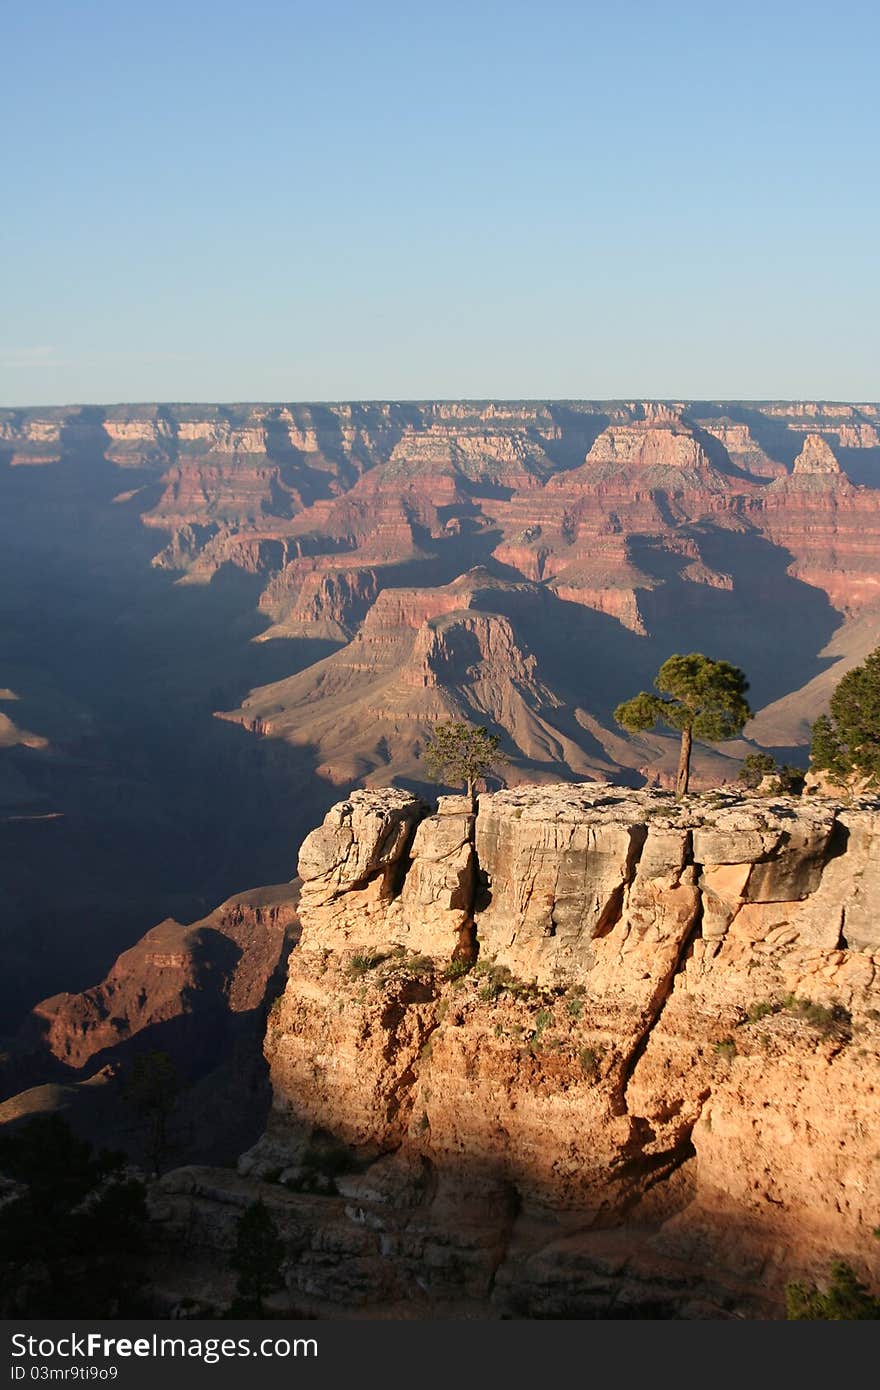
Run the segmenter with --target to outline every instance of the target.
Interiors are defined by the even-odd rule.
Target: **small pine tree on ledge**
[[[745,697],[748,684],[743,671],[727,662],[714,660],[700,653],[670,656],[660,667],[654,682],[660,696],[644,691],[617,706],[614,712],[615,721],[628,732],[645,732],[660,722],[682,733],[676,781],[676,797],[680,798],[688,792],[692,738],[713,742],[736,737],[752,714]]]
[[[237,1223],[235,1247],[230,1258],[230,1265],[238,1275],[236,1298],[227,1315],[233,1317],[264,1317],[264,1298],[269,1294],[284,1287],[282,1271],[284,1248],[276,1225],[262,1199],[247,1206]]]
[[[431,780],[453,784],[464,782],[467,795],[473,803],[477,781],[493,768],[507,760],[500,746],[500,737],[489,732],[485,726],[472,726],[462,721],[446,721],[437,725],[426,742],[423,754],[426,769]]]
[[[770,793],[776,795],[800,795],[803,789],[805,774],[801,769],[791,764],[778,764],[771,754],[755,751],[745,757],[738,775],[738,782],[748,791],[757,791],[763,787]]]

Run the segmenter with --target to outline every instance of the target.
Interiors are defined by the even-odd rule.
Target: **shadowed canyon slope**
[[[76,1131],[98,1146],[117,1145],[148,1165],[144,1129],[125,1089],[135,1059],[163,1051],[171,1060],[177,1087],[168,1121],[168,1155],[178,1162],[212,1155],[215,1162],[230,1162],[262,1132],[270,1098],[261,1050],[267,1009],[284,982],[286,955],[298,935],[298,885],[287,883],[237,895],[189,927],[167,918],[117,958],[104,981],[78,994],[64,992],[42,1001],[29,1014],[0,1065],[0,1127],[47,1113],[62,1113]]]
[[[3,867],[0,933],[9,969],[0,1006],[16,1014],[47,993],[85,987],[157,919],[198,917],[233,891],[290,877],[292,846],[336,796],[359,782],[422,784],[421,743],[437,717],[461,715],[494,728],[509,754],[508,782],[587,778],[667,782],[676,750],[667,736],[624,737],[610,718],[615,703],[647,684],[670,651],[701,649],[744,666],[757,716],[745,736],[791,754],[837,678],[880,640],[880,407],[817,402],[425,402],[316,405],[158,405],[0,410],[0,831]],[[747,742],[697,752],[697,776],[730,780]]]

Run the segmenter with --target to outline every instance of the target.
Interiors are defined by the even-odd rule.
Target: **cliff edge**
[[[586,784],[519,788],[481,797],[476,816],[463,798],[441,798],[438,814],[404,790],[359,791],[333,808],[300,850],[302,936],[265,1038],[274,1099],[269,1131],[232,1174],[190,1167],[165,1176],[156,1214],[210,1246],[229,1244],[237,1211],[258,1191],[271,1207],[288,1249],[287,1285],[302,1307],[482,1309],[486,1316],[757,1316],[779,1314],[786,1279],[823,1274],[832,1258],[846,1258],[869,1280],[877,1277],[880,1182],[876,1154],[880,968],[880,803],[709,795],[678,805],[667,795]]]

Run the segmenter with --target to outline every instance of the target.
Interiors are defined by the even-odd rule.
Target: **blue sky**
[[[880,398],[877,59],[880,6],[871,3],[652,3],[636,0],[607,3],[442,3],[156,0],[1,0],[5,209],[0,222],[0,405],[139,400],[282,400],[445,397],[771,397]]]

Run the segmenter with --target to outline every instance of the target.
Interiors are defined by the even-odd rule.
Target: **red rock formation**
[[[718,441],[733,464],[745,473],[758,477],[782,477],[786,471],[784,464],[771,458],[755,438],[748,425],[725,418],[698,421],[703,430]]]
[[[103,982],[78,994],[59,994],[36,1005],[3,1057],[0,1127],[47,1113],[61,1113],[76,1131],[97,1146],[122,1148],[144,1163],[150,1157],[142,1149],[143,1136],[125,1086],[134,1057],[163,1051],[171,1057],[178,1084],[177,1100],[169,1119],[170,1158],[229,1162],[262,1131],[269,1098],[260,1045],[267,1009],[279,986],[289,946],[298,934],[298,883],[238,894],[200,921],[187,927],[168,919],[119,957]]]
[[[572,607],[601,618],[619,668],[615,625],[667,654],[688,631],[695,646],[743,631],[756,603],[778,630],[780,608],[790,601],[799,609],[790,626],[802,634],[798,652],[779,658],[772,635],[757,653],[751,640],[741,644],[758,691],[767,670],[777,669],[765,698],[773,702],[807,684],[835,622],[822,597],[846,619],[871,606],[880,591],[880,488],[853,486],[846,467],[870,479],[880,422],[877,406],[818,402],[706,403],[632,401],[565,403],[444,402],[316,405],[154,406],[0,412],[0,460],[62,459],[60,467],[78,467],[91,449],[125,472],[141,470],[140,487],[121,487],[118,495],[136,506],[146,480],[163,484],[142,520],[169,538],[153,563],[204,584],[226,566],[260,578],[263,635],[355,641],[368,621],[367,644],[353,647],[343,663],[311,672],[303,734],[326,699],[339,736],[333,743],[328,723],[319,731],[320,763],[341,781],[383,768],[412,774],[416,743],[406,689],[433,687],[420,654],[412,666],[407,620],[394,636],[390,612],[368,616],[383,590],[441,589],[480,564],[509,583],[503,614],[516,645],[536,659],[544,703],[571,711],[564,731],[540,729],[537,741],[574,747],[570,772],[612,767],[609,714],[624,688],[596,695],[591,671],[573,661],[571,685],[560,679],[559,632],[575,632]],[[343,669],[353,672],[393,651],[402,672],[393,704],[390,763],[383,738],[342,718]],[[304,684],[253,693],[258,728],[284,734],[294,720],[278,703],[307,696]],[[547,596],[544,627],[528,620],[537,587]],[[590,718],[607,727],[597,747],[578,733]],[[452,689],[424,717],[466,706]],[[628,762],[662,775],[662,765],[642,748]],[[519,732],[504,727],[521,750],[533,744],[521,712]],[[779,660],[795,667],[789,692],[779,689]],[[457,643],[482,642],[487,633],[458,627]]]
[[[186,927],[170,919],[160,924],[119,957],[103,982],[79,994],[59,994],[36,1005],[22,1031],[23,1042],[44,1050],[67,1067],[79,1072],[99,1057],[103,1063],[121,1047],[134,1044],[140,1035],[161,1040],[163,1025],[184,1025],[170,1030],[168,1047],[185,1075],[217,1044],[216,1029],[223,1015],[245,1014],[260,1009],[266,997],[268,984],[283,959],[285,940],[298,921],[296,910],[298,892],[288,884],[277,888],[258,889],[232,898],[201,921]],[[209,1005],[213,1016],[207,1020],[202,1016]],[[197,999],[196,1010],[186,1001]]]
[[[239,709],[219,716],[293,743],[314,745],[320,773],[340,785],[365,777],[383,784],[393,775],[424,776],[419,760],[422,744],[439,718],[463,718],[476,723],[491,722],[506,730],[528,764],[531,775],[558,776],[559,766],[571,766],[580,775],[606,776],[613,766],[600,749],[585,755],[567,720],[556,722],[560,701],[540,678],[535,657],[518,638],[510,620],[496,608],[492,598],[513,592],[514,598],[529,588],[490,580],[478,569],[444,587],[381,590],[356,636],[347,646],[299,674],[252,693]]]
[[[876,560],[880,550],[880,490],[858,489],[839,473],[832,451],[816,436],[807,436],[818,442],[805,445],[794,475],[773,482],[763,496],[759,524],[766,537],[794,556],[789,572],[798,579],[826,593],[833,607],[850,616],[880,598],[880,569]]]
[[[379,579],[376,570],[358,565],[342,566],[337,556],[316,556],[289,561],[268,583],[259,600],[260,610],[273,618],[274,626],[264,636],[284,635],[328,638],[332,640],[347,640],[353,636],[379,591]]]

